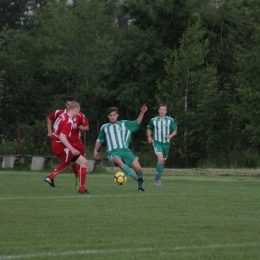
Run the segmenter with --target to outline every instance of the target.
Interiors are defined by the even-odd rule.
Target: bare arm
[[[79,128],[81,131],[89,131],[89,126],[84,126],[80,125]]]
[[[138,115],[137,121],[138,125],[140,125],[143,119],[145,112],[148,110],[145,104],[144,104],[141,109],[139,116]]]
[[[98,151],[101,146],[101,143],[97,142],[99,141],[96,141],[94,151],[94,156],[97,160],[99,158]]]
[[[152,135],[152,131],[149,129],[147,129],[147,131],[148,143],[152,143],[153,142]]]
[[[67,139],[66,134],[65,136],[62,132],[59,137],[59,138],[64,145],[71,150],[72,154],[77,155],[79,154],[79,151],[77,150],[72,146],[71,145]]]
[[[176,135],[177,133],[176,129],[175,131],[173,131],[170,135],[166,135],[165,137],[170,140],[170,139]]]
[[[52,137],[52,122],[49,118],[48,116],[47,119],[47,126],[48,134],[47,135],[48,137]]]

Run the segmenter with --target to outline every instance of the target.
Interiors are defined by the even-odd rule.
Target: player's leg
[[[154,179],[154,185],[157,186],[161,186],[161,175],[163,171],[163,162],[164,164],[163,155],[163,151],[161,143],[157,141],[154,141],[153,145],[154,149],[154,151],[157,157],[156,172]]]
[[[166,160],[168,156],[169,150],[170,145],[167,143],[163,143],[165,144],[161,144],[162,152],[157,154],[157,163],[156,167],[157,173],[155,177],[155,183],[154,181],[155,186],[162,186],[162,174],[164,169],[164,165]]]
[[[45,182],[47,182],[50,186],[55,187],[54,183],[54,179],[56,175],[60,173],[62,171],[66,169],[70,164],[69,160],[68,159],[69,151],[71,151],[67,148],[61,148],[54,145],[52,145],[52,151],[56,156],[62,160],[62,164],[61,162],[49,175],[44,178]]]
[[[139,177],[135,174],[137,173],[134,173],[130,167],[122,161],[122,159],[117,156],[113,157],[113,162],[126,174],[130,176],[134,179],[137,180],[138,178]]]
[[[161,186],[162,184],[161,182],[161,178],[163,170],[164,161],[163,157],[163,153],[161,152],[156,154],[157,156],[156,173],[154,180],[154,185],[157,186]]]
[[[138,177],[138,191],[144,192],[146,190],[143,188],[144,176],[143,178],[142,168],[140,164],[139,163],[138,159],[136,158],[133,162],[132,160],[131,166],[135,171]]]
[[[75,163],[76,164],[72,164],[72,168],[75,176],[75,185],[77,189],[78,191],[80,187],[80,173],[79,175],[80,168],[79,164]],[[78,143],[73,143],[73,147],[78,150],[83,157],[87,157],[85,155],[85,151],[84,146],[82,142],[76,142]]]
[[[86,188],[86,184],[87,168],[88,164],[87,160],[84,156],[80,155],[77,158],[75,157],[76,160],[74,160],[78,165],[79,163],[79,176],[80,186],[78,192],[78,193],[85,194],[89,194],[88,190]]]
[[[79,187],[79,165],[76,163],[72,164],[71,166],[75,176],[75,185],[78,189]]]
[[[70,163],[68,162],[61,162],[49,175],[44,178],[45,181],[48,182],[50,186],[55,187],[54,183],[54,179],[56,176],[57,175],[64,170],[70,166]]]
[[[138,176],[133,172],[124,160],[123,158],[126,151],[130,151],[127,149],[117,149],[112,152],[108,152],[108,157],[109,161],[115,164],[127,175],[131,176],[133,179],[137,180],[138,178]]]

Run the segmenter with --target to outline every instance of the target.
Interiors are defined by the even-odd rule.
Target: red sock
[[[86,190],[86,185],[85,187],[86,182],[87,168],[80,167],[79,170],[80,186],[80,191],[82,191]]]
[[[54,179],[56,175],[60,173],[60,172],[64,170],[68,167],[69,167],[70,163],[68,162],[63,162],[61,163],[55,168],[53,172],[50,173],[49,177],[50,179]]]
[[[76,164],[72,164],[71,166],[75,175],[75,177],[79,177],[79,169],[78,164],[74,163]]]

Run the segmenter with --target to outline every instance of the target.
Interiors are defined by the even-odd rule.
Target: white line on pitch
[[[21,199],[19,200],[26,199],[56,199],[79,198],[83,198],[85,199],[109,197],[122,197],[122,195],[125,196],[129,197],[131,196],[135,197],[140,195],[140,193],[133,194],[127,194],[117,193],[119,194],[114,194],[92,195],[80,195],[82,194],[73,195],[55,196],[35,196],[31,197],[23,196],[16,196],[0,197],[0,201],[3,200],[16,200]],[[149,194],[149,193],[144,194],[147,195],[154,195],[153,193]]]
[[[130,252],[134,252],[138,251],[140,252],[145,251],[149,251],[158,250],[158,248],[146,247],[148,248],[134,248],[102,250],[90,250],[70,251],[57,253],[53,252],[45,253],[25,254],[17,255],[0,255],[0,260],[15,259],[33,258],[42,257],[48,257],[55,256],[53,257],[72,255],[81,255],[98,254],[111,253]],[[253,243],[249,243],[227,244],[216,244],[197,246],[178,246],[170,248],[162,248],[160,249],[166,251],[183,250],[206,249],[222,248],[231,247],[238,247],[259,246],[260,242],[251,242]]]

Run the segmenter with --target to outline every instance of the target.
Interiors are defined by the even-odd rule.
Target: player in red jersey
[[[55,122],[56,119],[62,114],[67,113],[67,110],[71,102],[74,101],[73,97],[67,97],[65,101],[65,104],[66,108],[62,109],[56,110],[48,115],[47,118],[47,123],[48,137],[52,138],[52,123]]]
[[[85,157],[85,150],[84,145],[81,138],[81,131],[88,131],[89,129],[89,123],[82,112],[78,112],[80,113],[73,119],[75,126],[74,126],[71,134],[70,141],[77,150],[79,150],[81,155]],[[61,115],[68,112],[67,111],[67,110],[70,104],[70,103],[75,100],[71,97],[67,97],[65,101],[65,104],[66,108],[64,109],[57,110],[48,115],[47,120],[47,122],[48,136],[52,138],[52,123]],[[70,164],[63,162],[64,163],[59,165],[59,172],[65,169],[69,166],[71,165],[72,168],[75,175],[75,184],[78,189],[80,181],[79,178],[78,165],[76,164]]]
[[[53,172],[43,179],[51,185],[49,186],[55,187],[54,183],[54,179],[57,174],[64,170],[64,162],[68,167],[71,163],[75,164],[76,162],[79,166],[80,187],[78,192],[82,194],[89,194],[85,186],[86,177],[87,173],[87,159],[82,155],[81,155],[79,150],[75,149],[75,147],[70,143],[69,139],[71,138],[73,126],[73,119],[77,117],[80,112],[80,105],[76,101],[70,102],[67,112],[60,115],[55,122],[53,129],[52,138],[52,152],[59,158],[64,161],[56,167]]]

